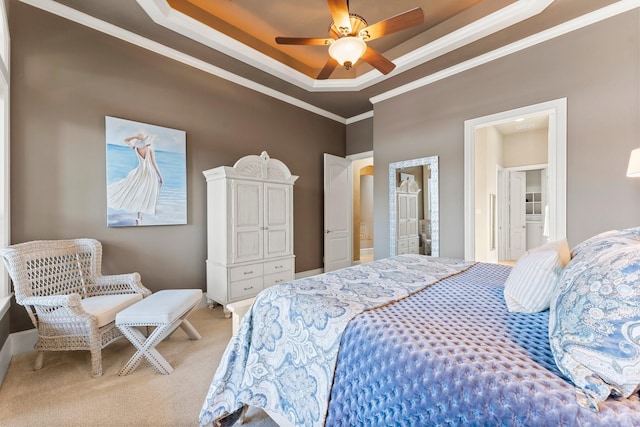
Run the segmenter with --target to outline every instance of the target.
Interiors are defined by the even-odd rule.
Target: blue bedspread
[[[511,268],[492,264],[477,264],[464,272],[444,280],[410,297],[393,304],[365,312],[352,320],[343,334],[326,420],[326,426],[634,426],[640,426],[640,405],[637,394],[628,400],[617,401],[610,399],[602,404],[598,414],[576,404],[575,388],[564,379],[555,365],[548,338],[548,311],[534,314],[508,313],[503,296],[503,284]]]
[[[324,423],[342,333],[350,320],[363,311],[402,299],[441,280],[469,268],[474,263],[443,258],[434,258],[417,255],[404,255],[273,286],[260,293],[241,324],[238,335],[229,343],[211,384],[200,415],[200,425],[206,425],[246,405],[258,407],[287,419],[294,425],[318,426]]]

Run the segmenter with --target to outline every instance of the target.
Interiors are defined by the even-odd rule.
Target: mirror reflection
[[[439,256],[438,167],[438,156],[433,156],[393,163],[389,164],[390,256],[410,253],[434,256]]]

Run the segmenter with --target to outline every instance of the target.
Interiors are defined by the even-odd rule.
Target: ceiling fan
[[[361,16],[349,12],[348,0],[327,0],[333,21],[329,28],[329,38],[275,37],[276,44],[328,46],[329,59],[317,77],[317,79],[327,79],[339,64],[348,70],[361,58],[385,75],[395,69],[395,64],[367,45],[366,42],[397,32],[422,23],[425,15],[420,7],[415,8],[370,25]]]

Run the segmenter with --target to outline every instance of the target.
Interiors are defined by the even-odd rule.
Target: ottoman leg
[[[197,331],[190,323],[188,320],[184,319],[181,323],[180,326],[183,330],[188,336],[191,340],[198,340],[202,337],[201,336]]]
[[[123,376],[128,374],[137,368],[144,356],[155,368],[160,374],[170,374],[174,369],[154,347],[176,328],[175,323],[168,325],[161,325],[157,327],[147,339],[136,327],[120,325],[120,327],[123,333],[137,349],[136,353],[132,357],[121,370],[119,375]]]

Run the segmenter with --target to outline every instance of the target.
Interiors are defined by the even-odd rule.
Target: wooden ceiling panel
[[[328,55],[326,46],[303,46],[281,45],[274,42],[277,36],[324,38],[329,36],[329,30],[332,19],[327,0],[281,0],[277,2],[266,2],[262,0],[237,0],[233,1],[215,0],[166,0],[170,7],[246,45],[311,77],[315,78],[327,63]],[[464,13],[473,15],[476,20],[490,13],[515,1],[510,0],[398,0],[391,2],[374,2],[363,0],[350,0],[349,5],[350,12],[360,15],[371,25],[419,6],[424,11],[425,17],[422,24],[368,42],[373,49],[393,60],[394,56],[389,56],[391,50],[417,37],[432,28],[444,25],[458,15]],[[344,78],[344,73],[337,73],[338,78]],[[350,73],[354,78],[359,73]]]

